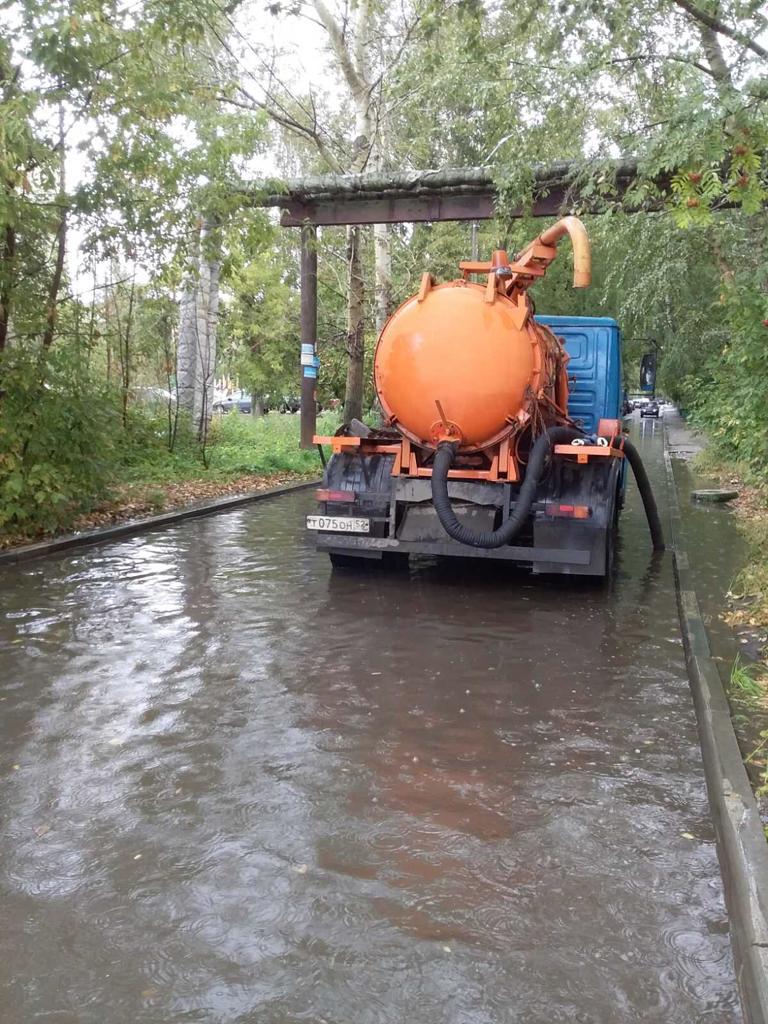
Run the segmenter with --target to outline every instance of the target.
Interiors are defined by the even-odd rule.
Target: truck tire
[[[365,571],[385,569],[407,569],[409,562],[409,553],[395,552],[385,552],[379,560],[335,552],[329,552],[329,558],[334,569]]]
[[[370,564],[370,560],[352,555],[329,552],[329,556],[331,564],[334,569],[361,569]]]

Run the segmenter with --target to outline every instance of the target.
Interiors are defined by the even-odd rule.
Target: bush
[[[113,474],[116,481],[125,482],[160,483],[187,479],[206,473],[204,454],[195,438],[188,417],[180,412],[172,446],[168,413],[166,409],[134,403],[128,405],[126,421],[116,444]],[[170,414],[175,419],[175,408]]]
[[[92,379],[81,359],[64,349],[32,353],[12,349],[0,360],[0,378],[4,382],[0,398],[0,531],[32,533],[57,529],[71,520],[73,515],[107,492],[115,459],[115,437],[119,422],[119,410],[113,394]]]
[[[721,454],[747,467],[755,481],[764,482],[768,477],[768,375],[766,371],[766,346],[768,342],[768,321],[764,320],[768,309],[760,278],[745,273],[739,276],[722,297],[728,316],[729,337],[716,359],[693,375],[686,378],[683,384],[683,401],[693,420],[703,426]]]
[[[62,346],[45,353],[10,350],[0,362],[0,373],[5,386],[0,394],[0,533],[32,536],[69,527],[75,518],[107,499],[117,485],[128,483],[156,485],[152,500],[160,508],[164,500],[163,484],[201,479],[225,480],[246,474],[303,473],[320,472],[318,452],[299,449],[300,416],[274,413],[258,419],[235,413],[213,421],[206,451],[196,443],[187,420],[181,415],[172,451],[169,446],[168,410],[130,402],[124,416],[120,391],[92,374],[82,356]],[[331,434],[338,425],[338,414],[328,412],[319,418],[318,431]]]

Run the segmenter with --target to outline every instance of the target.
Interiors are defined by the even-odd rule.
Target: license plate
[[[366,518],[339,516],[312,515],[307,517],[306,525],[308,529],[329,532],[358,533],[370,533],[370,520]]]

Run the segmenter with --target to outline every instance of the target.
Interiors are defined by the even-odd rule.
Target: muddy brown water
[[[740,1019],[718,867],[677,620],[669,556],[652,560],[634,486],[621,525],[620,564],[610,587],[540,579],[461,563],[413,565],[407,574],[335,575],[302,531],[312,493],[298,494],[104,546],[5,570],[2,575],[0,770],[1,848],[0,1019],[5,1024],[112,1024],[197,1021],[266,1024],[551,1024],[555,1022],[735,1022]],[[646,424],[640,441],[663,499],[660,424]]]

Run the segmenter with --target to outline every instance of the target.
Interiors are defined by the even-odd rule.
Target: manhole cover
[[[695,501],[720,503],[730,501],[738,497],[740,493],[736,490],[716,489],[699,489],[691,491],[691,499]]]

